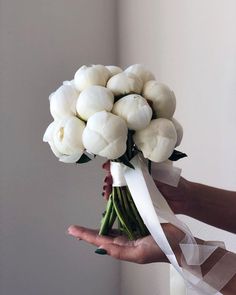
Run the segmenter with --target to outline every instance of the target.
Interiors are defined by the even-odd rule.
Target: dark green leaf
[[[176,161],[182,158],[187,157],[187,156],[186,154],[176,150],[174,150],[172,154],[169,158],[169,160],[174,161]]]
[[[128,158],[126,154],[125,154],[119,158],[118,159],[119,161],[130,168],[134,169],[134,166],[130,163]]]
[[[85,154],[84,153],[76,163],[79,164],[87,163],[88,162],[92,160],[92,159]]]
[[[132,130],[128,130],[127,143],[127,149],[126,153],[129,160],[131,160],[132,156],[133,158],[132,154],[134,146],[133,137],[134,131]]]

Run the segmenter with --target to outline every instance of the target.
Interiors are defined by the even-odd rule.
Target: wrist
[[[194,210],[194,206],[195,200],[194,202],[195,196],[195,191],[194,193],[195,187],[195,183],[192,182],[187,180],[186,179],[181,177],[179,182],[177,194],[179,194],[180,197],[181,195],[181,199],[179,200],[180,204],[176,209],[179,209],[174,211],[177,211],[173,213],[178,214],[180,214],[192,217],[192,211]]]

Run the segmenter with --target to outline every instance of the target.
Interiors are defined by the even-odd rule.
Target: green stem
[[[127,193],[128,199],[132,209],[134,215],[138,223],[140,230],[142,236],[146,236],[148,233],[148,231],[140,216],[138,211],[135,205],[131,195],[127,187]]]
[[[135,238],[134,233],[133,235],[132,229],[131,229],[127,220],[122,211],[119,207],[117,192],[118,194],[117,189],[115,186],[113,189],[114,193],[112,194],[114,207],[118,218],[123,228],[127,235],[130,240],[134,240]]]
[[[127,216],[128,214],[128,217],[131,221],[135,230],[138,230],[138,235],[140,235],[139,230],[139,228],[137,228],[137,222],[135,216],[134,216],[132,208],[129,203],[127,193],[127,188],[125,187],[121,188],[120,189],[121,195],[123,200],[124,206],[124,211],[125,209]]]
[[[100,228],[99,233],[99,235],[107,235],[109,230],[108,224],[109,224],[110,217],[112,212],[113,204],[112,197],[110,196],[107,203],[105,214],[103,218],[102,219]]]
[[[114,223],[117,217],[116,210],[115,212],[114,206],[113,204],[112,208],[112,209],[109,221],[108,228],[109,230],[112,229]],[[113,203],[113,201],[111,202]]]

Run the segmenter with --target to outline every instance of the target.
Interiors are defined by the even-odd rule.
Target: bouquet
[[[180,144],[183,134],[183,130],[179,122],[173,118],[176,107],[176,99],[173,91],[165,84],[156,81],[154,74],[140,64],[134,64],[124,70],[116,66],[107,66],[101,65],[83,66],[76,72],[73,80],[64,82],[58,89],[49,96],[50,106],[50,111],[54,120],[46,130],[43,140],[49,144],[53,152],[61,162],[82,164],[88,162],[98,155],[111,161],[111,173],[113,180],[113,189],[107,201],[106,208],[102,218],[99,233],[108,236],[114,225],[118,224],[119,230],[131,240],[148,235],[149,232],[138,211],[129,189],[122,174],[122,168],[135,169],[132,163],[133,157],[139,157],[151,173],[152,163],[160,163],[178,160],[186,155],[174,149]]]

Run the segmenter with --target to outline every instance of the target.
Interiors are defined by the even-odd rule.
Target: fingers
[[[112,181],[113,183],[112,177],[111,175],[107,175],[104,180],[103,192],[102,194],[107,201],[112,191]]]
[[[113,239],[112,237],[106,236],[98,235],[98,231],[75,225],[73,225],[68,228],[68,233],[73,236],[77,238],[77,239],[81,239],[89,243],[94,245],[99,246],[102,244],[112,243]]]
[[[107,243],[105,244],[101,244],[101,248],[107,251],[107,254],[116,259],[126,261],[138,263],[143,263],[142,255],[140,255],[139,247],[131,246],[120,245],[112,243]]]
[[[106,250],[107,254],[117,259],[122,260],[139,263],[143,263],[141,261],[139,247],[134,246],[133,243],[128,244],[127,239],[123,239],[122,237],[115,238],[107,236],[102,236],[98,235],[98,231],[79,226],[74,225],[69,227],[68,232],[71,235],[79,239],[81,239],[102,249]]]
[[[112,191],[112,184],[113,182],[112,177],[110,173],[110,161],[106,161],[103,165],[103,169],[107,171],[107,175],[104,180],[103,192],[102,194],[107,201]]]
[[[109,160],[105,162],[102,166],[103,169],[109,172],[110,172],[110,160]]]

